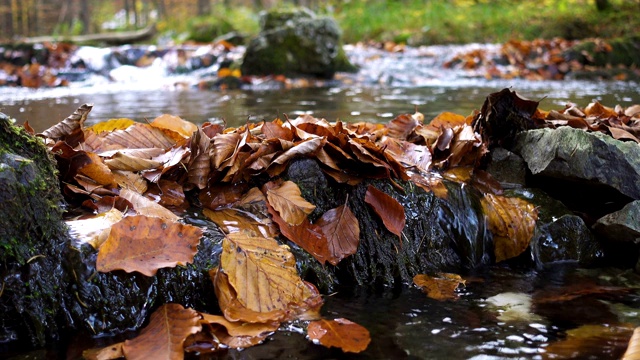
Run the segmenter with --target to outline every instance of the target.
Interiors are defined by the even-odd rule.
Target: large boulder
[[[631,202],[618,211],[608,214],[597,220],[594,226],[594,230],[610,241],[629,242],[634,242],[640,244],[640,201],[636,200],[636,201]]]
[[[332,78],[335,72],[353,70],[342,49],[341,38],[341,32],[335,20],[328,17],[317,17],[313,12],[303,8],[289,8],[285,9],[274,9],[262,15],[262,29],[259,35],[250,41],[244,56],[241,70],[244,75],[260,75],[283,74],[289,76],[309,76],[323,78]]]

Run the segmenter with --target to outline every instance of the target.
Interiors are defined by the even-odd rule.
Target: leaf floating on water
[[[494,250],[497,262],[518,256],[526,250],[533,235],[538,215],[537,208],[525,200],[513,197],[507,197],[490,194],[486,194],[481,200],[483,211],[487,217],[488,227],[492,233],[494,238]]]
[[[405,216],[404,207],[396,200],[387,194],[370,185],[369,184],[365,197],[365,202],[370,205],[382,220],[386,228],[401,239],[401,235],[406,221]]]
[[[360,230],[358,220],[350,209],[345,204],[326,212],[316,223],[322,231],[326,240],[329,253],[327,257],[327,261],[335,266],[344,258],[357,252],[360,236]]]
[[[302,198],[300,189],[293,181],[285,181],[279,186],[274,184],[273,182],[265,184],[265,193],[270,204],[289,225],[300,225],[315,208],[315,206]]]
[[[250,311],[267,313],[277,311],[283,311],[287,314],[284,319],[271,319],[275,320],[289,320],[297,318],[316,317],[322,301],[317,289],[312,285],[302,281],[297,272],[294,256],[286,246],[280,245],[273,239],[239,233],[233,233],[224,237],[222,245],[223,249],[220,261],[220,268],[228,278],[229,283],[236,293],[238,302]],[[253,319],[237,319],[252,322],[257,322]]]
[[[82,354],[82,357],[87,360],[110,360],[119,359],[125,357],[123,350],[124,341],[102,348],[84,350]]]
[[[229,321],[223,316],[200,313],[203,318],[202,322],[210,325],[214,336],[223,344],[230,348],[239,349],[245,348],[259,344],[280,327],[280,322],[254,323],[250,323],[239,321]]]
[[[419,274],[413,277],[414,284],[421,288],[426,293],[429,298],[442,301],[447,300],[455,300],[459,297],[455,291],[460,285],[465,286],[465,281],[459,275],[447,273],[438,273],[436,277],[434,277],[424,274]]]
[[[151,316],[150,322],[141,332],[138,336],[133,339],[124,341],[123,350],[125,356],[128,360],[133,359],[163,359],[176,360],[184,358],[184,341],[190,335],[199,332],[202,327],[200,323],[201,317],[194,309],[185,309],[181,304],[165,304],[155,311]]]
[[[370,334],[368,330],[362,326],[349,320],[342,318],[338,318],[333,320],[329,320],[323,319],[310,322],[308,326],[307,333],[310,340],[317,342],[326,347],[336,347],[345,352],[355,353],[359,353],[365,350],[370,342]]]
[[[277,230],[269,217],[260,218],[257,214],[239,209],[233,208],[225,208],[216,210],[212,210],[205,208],[203,214],[221,228],[224,233],[227,234],[238,232],[245,232],[253,236],[257,236],[272,237],[277,235]]]
[[[614,325],[592,325],[590,324],[566,331],[566,338],[552,343],[544,348],[543,359],[597,359],[609,357],[627,346],[634,330],[632,326],[624,324]]]
[[[159,218],[137,215],[126,217],[112,227],[108,238],[99,249],[96,265],[97,271],[106,272],[119,269],[129,272],[136,271],[147,276],[154,276],[159,268],[172,267],[192,262],[203,231],[199,227],[172,222]]]
[[[636,327],[630,340],[626,351],[621,360],[640,360],[640,327]]]
[[[90,111],[92,110],[93,104],[83,104],[70,115],[59,123],[45,130],[40,134],[48,138],[56,140],[64,138],[72,134],[77,130],[81,130],[84,123]]]

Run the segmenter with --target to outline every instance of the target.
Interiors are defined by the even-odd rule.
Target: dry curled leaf
[[[518,256],[527,249],[534,232],[536,223],[538,216],[537,208],[525,200],[513,197],[507,197],[490,194],[486,194],[481,200],[482,207],[483,211],[487,218],[488,226],[493,235],[494,243],[494,250],[497,262]]]
[[[78,130],[80,130],[93,106],[93,104],[83,104],[70,115],[59,123],[45,130],[41,133],[44,137],[56,140],[61,139],[73,134]]]
[[[152,314],[149,324],[144,328],[138,336],[130,340],[125,340],[123,347],[124,356],[129,360],[157,359],[180,360],[184,358],[184,352],[183,343],[188,336],[201,331],[201,317],[195,310],[186,308],[179,304],[164,304]]]
[[[153,276],[159,268],[172,267],[192,262],[202,235],[202,230],[194,226],[172,222],[159,218],[138,215],[126,217],[112,226],[109,236],[99,250],[96,265],[97,271],[106,272],[119,269],[129,272],[137,271],[147,276]]]
[[[323,319],[310,322],[308,326],[307,333],[310,340],[317,342],[326,347],[335,347],[340,348],[343,352],[358,353],[364,351],[370,342],[370,334],[368,330],[362,326],[349,320],[342,318],[338,318],[333,320],[329,320]]]
[[[265,185],[265,193],[270,205],[274,208],[287,223],[291,225],[300,225],[315,208],[316,206],[303,199],[299,188],[293,181],[285,181],[279,186],[270,186],[269,183]]]
[[[402,231],[405,225],[405,216],[404,207],[396,200],[390,196],[369,184],[365,197],[365,202],[370,205],[382,220],[386,228],[401,239]]]
[[[426,293],[429,298],[442,301],[447,300],[454,300],[458,298],[458,295],[455,290],[461,285],[465,286],[465,281],[458,274],[443,273],[439,273],[434,277],[424,274],[419,274],[413,277],[414,284],[421,288]]]

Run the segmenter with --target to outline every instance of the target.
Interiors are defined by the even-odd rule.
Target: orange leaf
[[[626,351],[621,360],[636,360],[640,359],[640,327],[636,327],[630,340]]]
[[[177,116],[163,114],[154,119],[150,124],[155,127],[160,128],[167,129],[175,132],[181,135],[186,138],[188,138],[192,136],[194,132],[198,131],[198,126],[188,121],[186,121]]]
[[[212,210],[205,208],[203,214],[221,228],[224,233],[228,234],[236,232],[246,232],[254,236],[273,237],[278,233],[269,217],[260,218],[258,214],[234,208],[225,208],[216,210]]]
[[[177,221],[180,218],[166,208],[152,201],[138,193],[132,190],[126,189],[120,189],[120,197],[121,197],[129,201],[132,205],[137,214],[152,217],[157,217],[173,222]]]
[[[497,262],[517,256],[526,250],[533,235],[538,216],[537,209],[530,203],[522,199],[511,197],[507,197],[490,194],[486,194],[481,200],[483,211],[487,218],[489,230],[493,233],[494,239],[494,250]]]
[[[77,172],[90,178],[100,185],[115,187],[117,184],[111,170],[105,165],[100,157],[94,153],[90,152],[81,152],[72,159],[74,164],[84,163],[85,164],[77,167]]]
[[[302,197],[299,187],[293,181],[285,181],[280,186],[274,187],[268,185],[272,183],[266,184],[266,195],[269,203],[289,225],[300,225],[315,208],[315,205],[308,202]]]
[[[322,301],[316,287],[312,288],[299,277],[293,255],[286,246],[279,245],[274,239],[248,235],[243,233],[233,233],[225,236],[222,243],[223,249],[220,260],[220,268],[228,277],[229,283],[236,293],[238,301],[249,310],[259,312],[286,311],[286,320],[302,317],[315,317]],[[251,319],[240,319],[247,321],[251,322]]]
[[[442,301],[447,300],[454,300],[458,298],[458,295],[455,291],[459,285],[465,285],[465,281],[458,274],[438,273],[436,278],[423,274],[416,275],[413,279],[414,284],[421,288],[426,293],[429,298]]]
[[[466,124],[466,117],[461,115],[450,112],[442,112],[429,122],[429,126],[437,128],[439,127],[452,128],[457,126]]]
[[[310,322],[308,326],[307,332],[310,340],[317,342],[326,347],[336,347],[345,352],[358,353],[364,351],[370,342],[370,334],[368,330],[360,325],[344,318],[338,318],[334,320],[329,320],[323,319]]]
[[[181,304],[165,304],[155,311],[151,316],[150,322],[141,332],[138,336],[133,339],[124,341],[123,351],[126,358],[130,360],[141,359],[183,359],[184,355],[183,342],[191,334],[201,331],[200,316],[194,309],[185,309]]]
[[[610,324],[598,325],[588,324],[566,331],[566,338],[549,344],[544,350],[543,359],[596,359],[610,357],[614,353],[625,346],[634,332],[634,328],[626,324]],[[632,354],[631,357],[624,357],[621,359],[638,359],[638,353]]]
[[[329,253],[327,259],[332,265],[336,265],[345,257],[356,253],[358,247],[360,232],[358,220],[345,204],[334,209],[327,211],[316,223],[322,230],[325,236],[328,246]]]
[[[232,159],[236,155],[237,157],[238,148],[240,147],[242,138],[243,138],[242,134],[236,133],[229,133],[227,134],[217,134],[212,140],[213,147],[212,162],[214,169],[220,168],[222,164]],[[232,164],[227,163],[225,167]]]
[[[301,224],[293,226],[284,221],[271,206],[267,206],[268,210],[271,215],[274,222],[277,223],[281,233],[288,239],[302,248],[310,254],[323,265],[331,257],[327,240],[325,237],[321,228],[315,224],[311,224],[307,217],[305,218]]]
[[[390,196],[369,184],[365,197],[365,202],[370,205],[382,220],[386,228],[401,239],[402,231],[405,225],[405,214],[403,206],[396,200]]]
[[[119,343],[114,344],[104,347],[105,348],[89,349],[82,352],[82,357],[87,360],[110,360],[119,359],[124,357],[123,349],[124,341]]]
[[[388,130],[388,136],[401,140],[406,140],[409,135],[420,123],[417,119],[412,116],[408,114],[402,114],[393,119],[387,126]]]
[[[153,276],[159,268],[176,266],[192,262],[202,235],[202,230],[194,226],[177,223],[158,218],[137,215],[124,218],[113,226],[108,238],[99,249],[96,265],[97,271],[106,272],[121,269],[127,272],[137,271],[147,276]]]
[[[250,323],[239,321],[229,321],[223,316],[200,313],[203,317],[202,322],[212,325],[213,332],[219,340],[230,348],[246,348],[261,343],[264,339],[277,330],[280,324],[279,322],[257,323]]]

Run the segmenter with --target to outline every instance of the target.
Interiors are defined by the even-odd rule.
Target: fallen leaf
[[[396,235],[401,239],[402,231],[405,225],[405,214],[403,206],[396,200],[387,194],[379,190],[370,184],[365,195],[365,202],[370,205],[382,220],[386,228],[392,233]]]
[[[147,190],[148,186],[147,180],[138,173],[135,173],[131,171],[127,171],[113,170],[112,173],[116,182],[122,189],[126,189],[139,194],[143,194]]]
[[[482,210],[487,217],[488,227],[494,238],[494,250],[497,262],[518,256],[527,249],[534,232],[538,215],[537,208],[525,200],[513,197],[507,197],[490,194],[486,194],[481,200]]]
[[[178,133],[184,137],[187,138],[191,137],[198,129],[197,125],[196,125],[177,116],[167,114],[163,114],[155,118],[150,124],[150,125],[158,128],[167,129]]]
[[[542,354],[542,359],[596,359],[609,357],[619,351],[618,356],[622,353],[621,348],[624,349],[635,330],[632,326],[623,324],[615,325],[604,324],[606,325],[583,325],[577,328],[566,331],[566,338],[558,341],[552,342],[545,348]]]
[[[228,162],[237,153],[243,137],[243,135],[238,133],[227,133],[223,134],[217,134],[212,140],[212,147],[213,151],[212,158],[212,164],[214,169],[217,169],[221,167],[223,163]],[[231,164],[227,164],[228,167]]]
[[[119,118],[115,119],[111,119],[107,121],[100,122],[92,126],[85,129],[85,130],[89,130],[94,132],[99,135],[104,132],[110,132],[116,130],[123,130],[134,124],[135,122],[134,120],[126,118]]]
[[[322,303],[321,298],[315,287],[303,281],[298,275],[293,255],[286,246],[279,245],[274,239],[248,235],[243,233],[232,233],[224,237],[222,244],[223,249],[220,260],[220,268],[228,277],[229,283],[236,293],[238,302],[250,311],[267,313],[275,311],[283,311],[287,314],[284,319],[272,319],[275,320],[290,320],[298,318],[312,318],[317,316],[317,312]],[[256,322],[251,319],[237,319],[249,322]]]
[[[81,130],[86,119],[94,104],[83,104],[70,115],[59,123],[43,131],[40,135],[54,140],[61,139],[73,134],[78,130]]]
[[[150,323],[142,330],[138,336],[130,340],[125,341],[123,347],[123,353],[128,360],[164,359],[177,360],[184,358],[184,351],[183,344],[186,338],[191,334],[201,331],[200,316],[194,309],[185,309],[181,304],[164,304],[151,315]]]
[[[76,169],[76,173],[84,175],[90,178],[100,185],[115,187],[117,184],[111,170],[105,165],[100,157],[96,153],[80,151],[77,155],[72,158],[71,167]]]
[[[179,217],[166,208],[152,201],[138,193],[132,190],[126,189],[120,189],[120,196],[130,202],[137,214],[152,217],[162,218],[171,222],[175,222],[179,220]]]
[[[183,139],[182,136],[174,132],[154,127],[148,124],[136,123],[123,130],[116,130],[107,134],[103,139],[101,150],[108,150],[125,148],[130,149],[146,149],[151,148],[168,149],[174,146],[179,140]]]
[[[144,170],[155,169],[163,165],[161,162],[152,160],[147,158],[143,158],[135,156],[129,155],[123,152],[117,152],[108,159],[104,159],[104,163],[112,170],[135,171],[140,171]]]
[[[120,269],[130,273],[136,271],[147,276],[153,276],[159,268],[172,267],[192,262],[202,235],[202,231],[199,227],[172,222],[159,218],[138,215],[126,217],[112,226],[109,236],[100,248],[96,262],[97,271],[104,272]]]
[[[622,358],[622,360],[640,360],[640,327],[636,327],[630,340],[627,349]]]
[[[293,181],[285,181],[279,186],[269,183],[265,184],[265,193],[269,203],[289,225],[300,225],[315,208],[315,206],[302,198],[300,189]]]
[[[238,232],[246,232],[253,236],[257,236],[272,237],[278,233],[269,217],[261,218],[257,214],[239,209],[233,208],[224,208],[216,210],[211,210],[204,207],[203,214],[221,228],[224,233],[227,234]]]
[[[333,320],[329,320],[323,319],[309,322],[307,333],[310,340],[317,342],[326,347],[336,347],[345,352],[356,353],[360,353],[366,349],[371,340],[369,331],[362,326],[349,320],[342,318],[338,318]]]
[[[346,205],[343,205],[326,212],[316,223],[322,231],[326,239],[329,253],[326,259],[334,266],[338,264],[343,258],[356,253],[358,248],[360,235],[360,230],[358,221],[356,217]]]
[[[204,189],[208,183],[209,175],[211,171],[211,162],[210,160],[211,156],[209,152],[211,147],[211,140],[202,129],[197,130],[191,139],[191,146],[190,148],[191,156],[187,165],[189,183],[193,184],[199,189]]]
[[[388,132],[388,136],[401,140],[407,140],[407,138],[420,123],[418,120],[409,114],[403,114],[396,117],[391,121],[387,124]]]
[[[123,358],[124,356],[123,348],[124,342],[119,342],[102,348],[83,350],[82,355],[83,359],[90,360],[111,360]]]
[[[94,249],[98,249],[108,237],[112,226],[120,221],[123,217],[123,213],[116,209],[111,209],[111,210],[87,219],[76,220],[70,221],[66,221],[66,224],[69,228],[70,233],[79,245],[86,243],[89,243]]]
[[[454,291],[461,285],[465,286],[465,281],[458,274],[443,273],[439,273],[434,277],[424,274],[419,274],[413,277],[414,284],[421,288],[426,293],[429,298],[442,301],[447,300],[457,300],[458,294]]]
[[[229,321],[223,316],[200,313],[203,318],[202,322],[211,325],[212,331],[216,338],[223,344],[230,348],[239,349],[243,349],[260,343],[275,331],[277,330],[280,324],[279,322],[257,323],[250,323],[239,321]]]
[[[153,200],[156,200],[158,204],[162,206],[177,207],[183,206],[185,202],[185,195],[183,187],[177,181],[161,179],[155,184],[151,184],[151,186],[145,194],[145,196]]]

